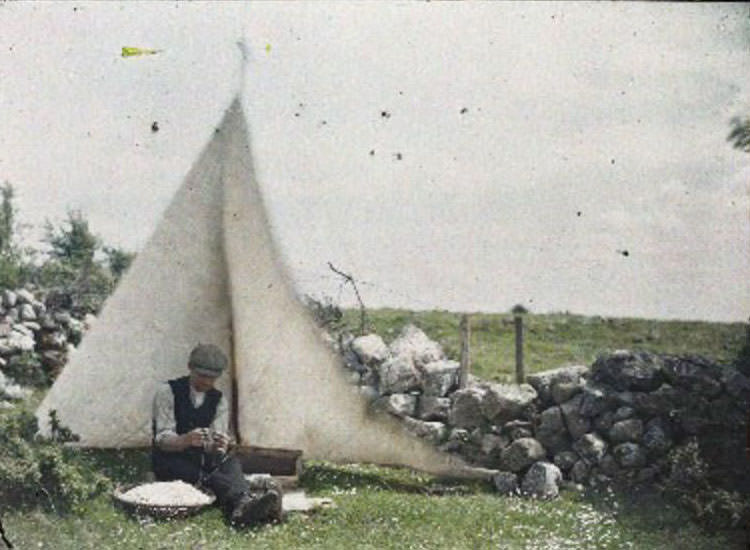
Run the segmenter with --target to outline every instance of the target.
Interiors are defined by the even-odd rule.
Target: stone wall
[[[707,459],[722,467],[728,484],[747,468],[744,450],[747,415],[750,410],[750,380],[731,366],[716,364],[697,356],[678,357],[623,350],[599,357],[591,366],[579,365],[562,367],[528,376],[528,384],[497,384],[470,377],[466,388],[457,388],[459,364],[445,358],[440,346],[414,326],[407,326],[389,346],[376,334],[356,338],[344,337],[336,344],[360,392],[371,401],[371,405],[403,419],[405,428],[447,452],[459,454],[473,463],[502,471],[495,479],[498,490],[507,493],[516,491],[546,497],[556,496],[562,483],[581,485],[622,481],[645,484],[653,483],[669,473],[668,452],[694,438],[703,443]]]

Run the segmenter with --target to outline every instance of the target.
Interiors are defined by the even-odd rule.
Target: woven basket
[[[206,507],[213,505],[216,499],[215,495],[208,491],[203,489],[199,489],[210,498],[209,502],[204,504],[184,505],[160,505],[138,504],[127,501],[122,498],[123,494],[141,484],[130,484],[128,485],[120,485],[115,488],[113,492],[113,499],[116,505],[127,512],[139,516],[148,516],[161,519],[189,517],[197,513]]]

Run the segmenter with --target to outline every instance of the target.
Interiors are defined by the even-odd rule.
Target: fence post
[[[468,314],[463,314],[460,323],[461,343],[459,378],[458,385],[460,389],[466,387],[471,364],[470,347],[470,326]]]
[[[515,347],[516,369],[516,383],[521,384],[525,382],[525,375],[523,357],[523,315],[519,314],[514,314],[515,328]]]

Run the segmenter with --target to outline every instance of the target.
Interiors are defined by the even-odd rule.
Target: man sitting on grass
[[[191,352],[188,363],[189,375],[166,382],[157,390],[153,404],[153,430],[152,465],[155,476],[159,481],[179,480],[209,488],[214,492],[228,519],[232,524],[243,525],[281,519],[281,494],[279,486],[272,483],[268,489],[253,490],[243,474],[239,461],[227,453],[231,439],[228,433],[228,404],[222,393],[214,387],[216,380],[226,368],[228,361],[223,352],[216,346],[199,344]]]

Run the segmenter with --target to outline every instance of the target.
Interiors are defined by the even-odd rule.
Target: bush
[[[668,457],[669,470],[662,486],[666,494],[691,511],[698,522],[706,528],[714,530],[740,527],[750,521],[750,505],[746,495],[720,487],[713,482],[711,468],[702,455],[700,445],[696,438],[691,438],[687,442],[671,451]]]
[[[11,357],[3,370],[6,375],[10,377],[17,383],[23,386],[43,387],[48,386],[51,382],[50,378],[43,368],[38,356],[35,352],[22,352],[21,354]]]
[[[52,437],[48,439],[37,436],[38,425],[33,413],[16,409],[0,414],[0,512],[5,507],[41,507],[60,512],[79,511],[85,501],[108,488],[110,484],[109,480],[92,469],[79,450],[64,447],[63,443],[75,438],[70,431],[60,425],[53,412],[51,416]]]

